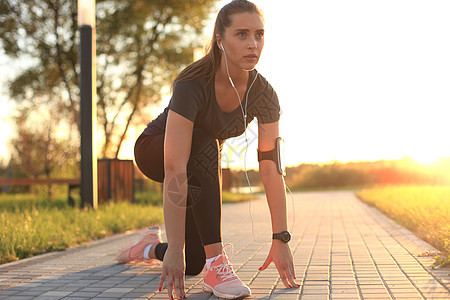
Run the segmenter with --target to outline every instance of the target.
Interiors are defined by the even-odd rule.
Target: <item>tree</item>
[[[15,118],[18,134],[11,142],[11,145],[14,149],[12,160],[19,170],[25,173],[23,177],[41,178],[39,177],[51,178],[60,175],[63,167],[73,165],[78,156],[78,147],[72,143],[71,131],[63,132],[55,132],[59,126],[58,122],[54,120],[52,111],[46,111],[37,107],[33,107],[22,112]],[[50,185],[48,188],[48,195],[51,200],[52,194],[52,190]],[[36,126],[37,117],[41,125]]]
[[[100,135],[102,139],[101,155],[105,157],[117,157],[126,134],[135,119],[145,113],[145,107],[160,100],[161,87],[168,85],[174,76],[183,66],[192,60],[192,49],[201,45],[198,37],[206,23],[205,21],[218,0],[131,0],[127,1],[111,0],[97,0],[97,83],[98,119]],[[79,124],[79,107],[77,65],[78,45],[76,1],[58,0],[3,0],[0,5],[0,41],[5,53],[10,57],[31,59],[29,65],[10,82],[10,96],[25,107],[38,99],[42,105],[50,104],[57,108],[58,118],[64,119],[71,124]]]

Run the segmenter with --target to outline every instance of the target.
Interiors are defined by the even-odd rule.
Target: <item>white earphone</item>
[[[228,70],[228,65],[227,61],[226,52],[224,48],[222,43],[220,43],[220,46],[222,50],[224,53],[225,60],[226,64],[227,74],[228,74],[228,78],[233,88],[235,89],[239,99],[239,103],[241,103],[241,100],[239,95],[235,87],[233,80],[232,80]]]

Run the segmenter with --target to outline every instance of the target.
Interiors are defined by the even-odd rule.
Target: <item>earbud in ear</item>
[[[222,43],[220,43],[220,45],[221,49],[225,52],[224,48]]]

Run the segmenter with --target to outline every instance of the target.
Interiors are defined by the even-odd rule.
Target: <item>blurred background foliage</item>
[[[293,167],[289,167],[285,170],[287,174],[285,180],[290,189],[295,190],[342,189],[357,189],[380,185],[403,185],[407,184],[426,185],[450,185],[450,159],[443,158],[431,163],[421,163],[407,157],[406,158],[395,160],[365,161],[355,162],[334,162],[322,164],[303,164]],[[233,170],[231,173],[231,185],[236,188],[248,186],[244,171]],[[251,169],[248,173],[252,186],[258,186],[262,187],[258,172]]]
[[[3,0],[0,4],[0,50],[10,58],[21,62],[21,70],[12,70],[13,77],[8,83],[9,96],[15,104],[15,110],[9,113],[16,124],[16,133],[11,142],[12,162],[1,162],[5,169],[8,164],[14,171],[13,177],[36,177],[50,173],[54,177],[60,172],[62,164],[74,166],[79,160],[79,124],[78,53],[79,37],[77,21],[77,0]],[[203,46],[203,30],[211,13],[215,12],[217,0],[131,0],[127,1],[109,0],[97,0],[96,11],[96,27],[98,126],[98,140],[99,158],[117,158],[128,131],[134,124],[142,125],[150,121],[148,115],[149,108],[160,101],[163,88],[169,86],[175,75],[185,66],[192,61],[194,48]]]

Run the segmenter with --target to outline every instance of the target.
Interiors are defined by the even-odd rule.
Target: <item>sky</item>
[[[382,159],[398,159],[408,156],[423,162],[431,162],[440,157],[450,157],[450,119],[448,115],[450,104],[450,37],[450,1],[411,0],[343,1],[254,0],[263,11],[265,18],[265,47],[257,69],[271,84],[277,92],[281,107],[280,134],[285,140],[286,165],[292,166],[302,163],[321,163],[335,161],[370,161]],[[239,168],[244,165],[245,141],[241,138],[227,140],[221,165]],[[257,124],[254,120],[247,130],[249,145],[245,162],[247,168],[256,168]],[[0,135],[0,158],[5,155],[5,145],[9,130],[3,130],[7,123],[8,111],[2,83],[0,119],[0,129],[7,134]],[[132,147],[140,129],[133,129],[129,136],[136,136],[125,143],[121,158],[132,158]],[[0,72],[4,75],[8,64],[0,54]],[[167,96],[154,111],[159,113],[168,102]],[[211,36],[213,19],[206,35]],[[222,1],[220,6],[228,2]]]
[[[450,1],[401,1],[397,0],[381,1],[285,1],[254,0],[264,12],[266,23],[265,47],[257,69],[266,77],[278,93],[282,110],[279,132],[286,142],[286,165],[295,165],[302,162],[316,162],[397,159],[408,156],[423,162],[430,162],[439,157],[450,157],[450,120],[449,116],[450,100],[450,21]],[[248,164],[254,166],[256,162],[256,150],[248,149]]]

